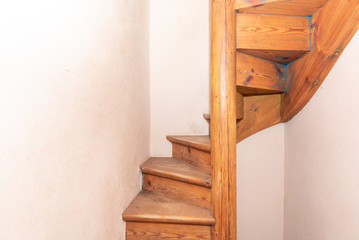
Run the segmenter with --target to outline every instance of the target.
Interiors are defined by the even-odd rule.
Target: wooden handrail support
[[[236,239],[237,235],[236,210],[236,80],[235,76],[236,72],[235,18],[235,0],[211,0],[211,119],[210,124],[211,146],[212,181],[212,213],[217,223],[212,228],[212,240],[225,240]]]

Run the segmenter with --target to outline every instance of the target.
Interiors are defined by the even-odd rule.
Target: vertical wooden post
[[[237,238],[236,227],[237,229],[236,218],[236,109],[235,56],[236,52],[235,35],[235,0],[211,0],[211,124],[211,152],[212,174],[212,211],[215,217],[216,223],[212,228],[212,239],[225,240],[233,240]]]

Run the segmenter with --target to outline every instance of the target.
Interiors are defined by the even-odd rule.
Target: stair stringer
[[[319,88],[349,42],[359,28],[359,0],[346,1],[338,0],[330,0],[312,16],[312,50],[301,58],[287,66],[287,91],[284,95],[282,105],[282,122],[286,122],[290,120],[299,112],[303,109]]]

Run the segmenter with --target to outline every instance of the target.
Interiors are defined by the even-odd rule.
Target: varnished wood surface
[[[313,47],[312,51],[292,64],[288,68],[288,93],[284,96],[282,120],[285,122],[292,118],[305,106],[315,93],[325,79],[327,75],[338,59],[348,43],[359,27],[359,0],[344,1],[340,0],[330,0],[314,15],[312,20],[313,30],[312,38],[313,43]]]
[[[216,222],[210,213],[209,210],[192,205],[184,203],[183,202],[174,200],[143,190],[139,193],[135,199],[125,211],[123,214],[123,219],[128,222],[140,222],[163,223],[177,223],[181,224],[204,225],[212,225]]]
[[[267,50],[247,49],[239,49],[240,52],[250,55],[265,59],[274,62],[285,64],[289,63],[299,58],[308,52],[309,51],[300,51],[280,50]]]
[[[162,195],[168,198],[178,200],[184,203],[192,204],[203,208],[210,209],[211,192],[209,188],[174,180],[169,179],[147,174],[143,174],[143,189],[157,194]]]
[[[270,14],[289,15],[306,16],[310,16],[328,0],[281,0],[279,1],[272,1],[274,2],[258,5],[255,7],[248,6],[243,9],[239,9],[240,12],[253,13]]]
[[[280,110],[281,112],[281,94],[277,94],[273,95],[269,95],[255,96],[245,97],[244,100],[245,115],[243,120],[241,120],[237,126],[237,141],[239,142],[253,134],[276,124],[280,123],[281,119]]]
[[[208,226],[191,225],[173,224],[147,223],[131,222],[126,223],[126,240],[168,240],[172,239],[185,240],[210,240],[210,227]]]
[[[237,122],[242,119],[243,119],[244,115],[244,98],[243,94],[239,91],[238,92],[238,88],[236,88],[236,118]]]
[[[282,92],[283,91],[270,90],[260,89],[252,88],[237,86],[238,91],[242,93],[244,97],[245,96],[263,95],[274,94],[281,94]]]
[[[235,78],[236,58],[235,33],[236,29],[235,0],[217,0],[211,2],[211,120],[210,124],[211,148],[212,182],[212,212],[217,223],[212,227],[212,240],[233,240],[237,238],[236,195],[236,108],[236,93]]]
[[[201,136],[167,136],[167,140],[171,141],[170,142],[179,144],[190,147],[195,148],[200,150],[209,152],[211,151],[210,140],[209,136],[205,135]]]
[[[199,168],[210,176],[211,172],[210,153],[206,151],[198,150],[198,149],[179,144],[174,143],[173,145],[172,143],[172,155],[173,157],[184,161],[195,167]]]
[[[310,23],[309,18],[292,16],[271,15],[259,14],[252,14],[238,13],[237,15],[236,40],[237,49],[273,50],[296,51],[310,51]]]
[[[281,0],[236,0],[236,1],[235,5],[236,9],[247,8],[252,7],[256,7],[272,2],[277,2]]]
[[[173,158],[157,157],[153,157],[148,160],[143,164],[142,164],[140,168],[143,173],[151,174],[154,175],[179,181],[202,186],[210,188],[211,186],[211,178],[209,174],[192,165],[191,165],[184,161],[177,159]]]
[[[286,77],[285,66],[281,65],[277,63],[265,60],[255,57],[238,52],[237,51],[236,68],[236,82],[237,86],[249,88],[255,88],[259,90],[263,89],[276,91],[283,92],[285,91],[285,85]]]

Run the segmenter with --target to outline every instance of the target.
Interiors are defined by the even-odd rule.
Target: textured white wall
[[[359,33],[357,33],[343,53],[338,61],[319,90],[306,107],[290,122],[285,125],[285,220],[285,240],[350,240],[359,239],[359,141],[358,135],[359,131],[359,65],[358,61],[359,53]]]
[[[124,239],[124,225],[120,214],[140,190],[140,177],[138,167],[149,155],[149,3],[145,0],[132,1],[124,0],[59,0],[47,1],[43,0],[1,2],[0,7],[0,112],[0,240],[77,240],[81,239],[96,240]]]
[[[284,124],[279,124],[258,133],[237,144],[237,201],[238,240],[279,240],[283,239],[284,181]]]
[[[208,126],[201,114],[209,112],[209,1],[177,0],[151,0],[150,13],[150,73],[151,123],[151,156],[170,156],[171,152],[171,146],[166,139],[166,135],[185,134],[208,134]]]

